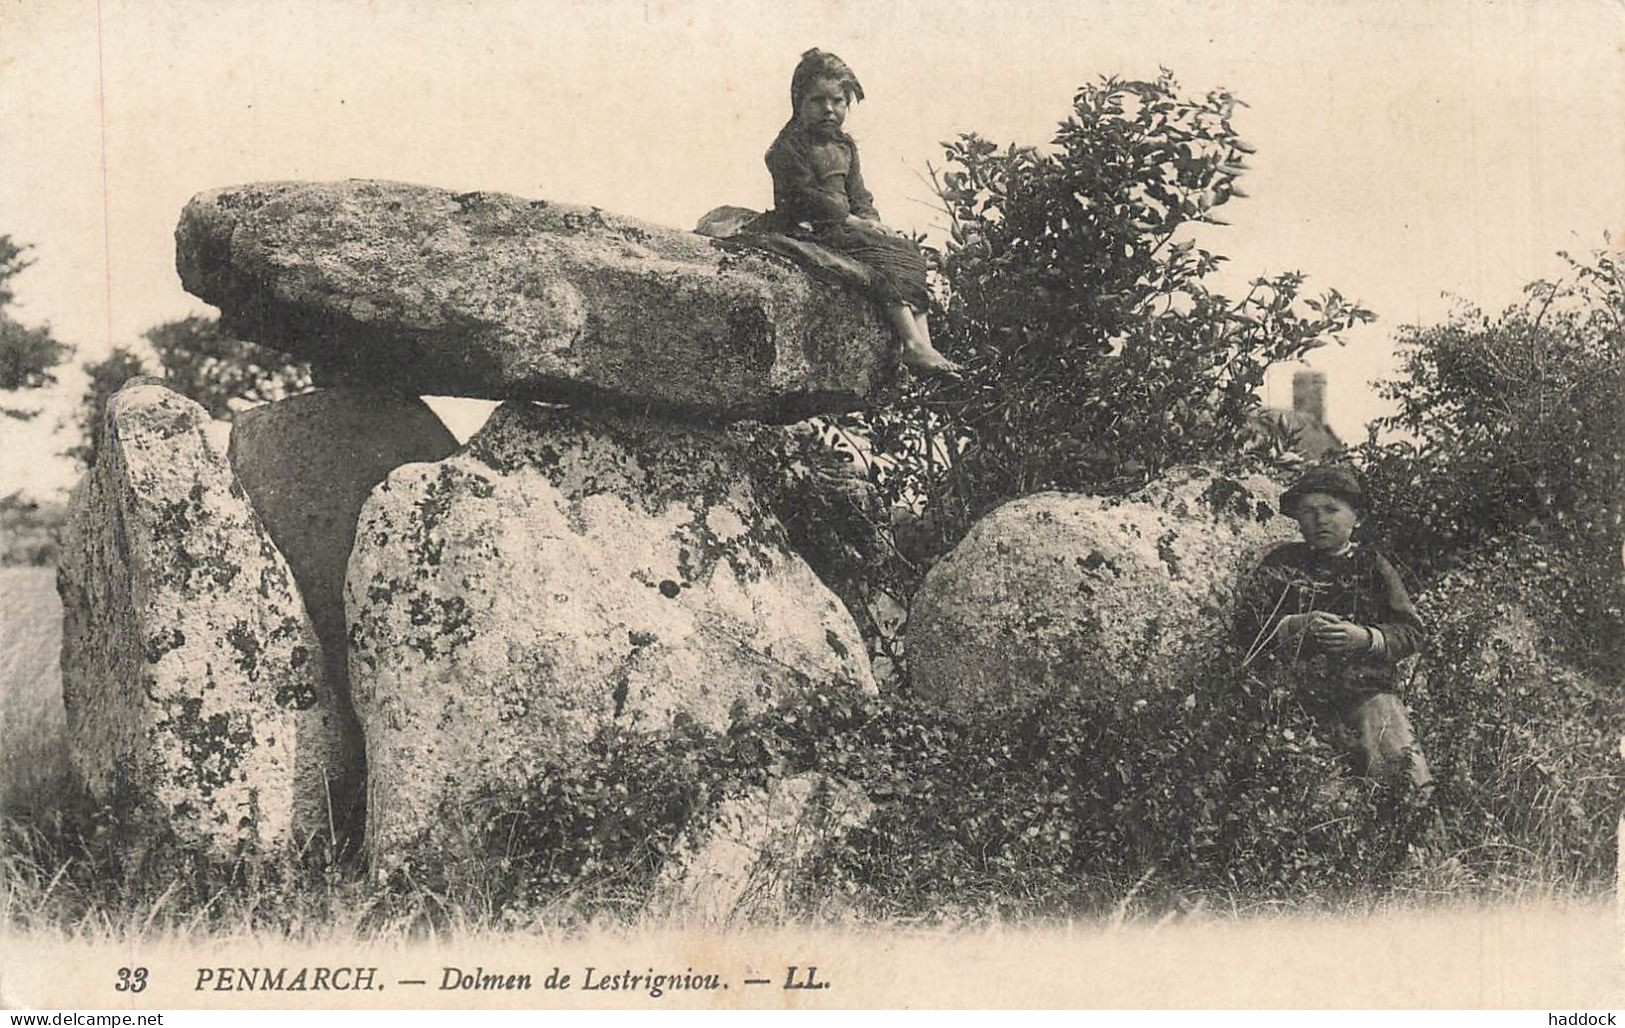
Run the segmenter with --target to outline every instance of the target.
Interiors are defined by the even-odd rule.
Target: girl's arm
[[[766,162],[773,181],[775,212],[793,222],[805,221],[825,224],[843,221],[851,211],[848,197],[841,193],[820,188],[818,180],[809,162],[791,147],[778,142],[766,153]]]
[[[866,220],[879,221],[880,217],[874,206],[872,195],[863,181],[861,173],[857,147],[854,143],[851,147],[851,164],[847,180],[847,195],[851,214]]]

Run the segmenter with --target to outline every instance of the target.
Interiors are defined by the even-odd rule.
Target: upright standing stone
[[[359,514],[370,492],[389,472],[406,463],[439,461],[456,450],[458,442],[418,397],[349,387],[320,390],[257,407],[238,415],[231,431],[229,455],[232,466],[274,544],[287,561],[322,644],[327,686],[332,696],[343,744],[332,792],[339,826],[360,829],[365,790],[364,749],[350,694],[343,587]]]
[[[762,509],[723,432],[607,415],[594,416],[509,403],[457,455],[438,464],[403,466],[375,490],[362,513],[345,593],[351,622],[351,683],[368,745],[368,849],[375,862],[390,863],[422,841],[435,851],[464,826],[466,804],[516,788],[580,757],[597,734],[609,728],[658,733],[680,717],[723,731],[733,718],[799,699],[812,690],[875,691],[862,642],[848,612],[786,544],[781,526]]]
[[[340,747],[338,717],[321,671],[321,648],[286,565],[255,515],[223,456],[206,443],[204,408],[148,378],[125,386],[108,404],[103,441],[95,465],[73,492],[63,536],[58,585],[64,608],[62,672],[72,762],[93,795],[133,804],[182,841],[221,856],[263,856],[325,832],[329,823],[328,783]]]
[[[1273,545],[1296,536],[1292,521],[1276,516],[1277,488],[1259,476],[1240,480],[1189,468],[1123,499],[1045,492],[1006,503],[980,520],[952,552],[932,568],[915,598],[905,639],[915,692],[921,699],[961,713],[1000,716],[1059,692],[1082,690],[1148,691],[1189,682],[1189,672],[1229,636],[1237,589],[1246,570]]]

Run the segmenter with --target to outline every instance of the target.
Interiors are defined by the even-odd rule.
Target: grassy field
[[[0,740],[0,812],[17,812],[47,804],[62,787],[67,772],[66,729],[60,682],[61,608],[55,588],[55,569],[35,567],[0,567]]]

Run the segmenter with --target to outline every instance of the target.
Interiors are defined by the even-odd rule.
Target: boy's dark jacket
[[[1338,555],[1323,554],[1301,541],[1276,547],[1260,563],[1244,588],[1236,620],[1237,643],[1251,653],[1269,639],[1282,617],[1322,610],[1382,632],[1385,653],[1342,656],[1326,653],[1308,636],[1269,647],[1278,657],[1297,662],[1324,657],[1330,671],[1344,673],[1358,679],[1376,679],[1372,685],[1394,680],[1394,662],[1419,652],[1425,639],[1424,627],[1393,566],[1377,552],[1355,543]]]

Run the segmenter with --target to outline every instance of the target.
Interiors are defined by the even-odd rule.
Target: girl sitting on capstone
[[[1394,568],[1382,555],[1351,540],[1367,498],[1352,470],[1324,465],[1306,471],[1281,497],[1280,512],[1297,520],[1304,542],[1283,544],[1266,555],[1244,589],[1237,621],[1239,643],[1247,648],[1245,661],[1276,660],[1295,666],[1305,708],[1322,723],[1332,726],[1335,741],[1351,753],[1364,774],[1383,780],[1405,774],[1422,796],[1428,792],[1433,780],[1398,692],[1398,661],[1418,652],[1424,640],[1423,625]]]
[[[884,306],[886,317],[901,343],[903,363],[920,372],[954,374],[961,368],[932,347],[927,321],[929,302],[925,260],[917,245],[882,225],[861,175],[856,142],[841,129],[851,103],[864,98],[863,88],[842,59],[814,48],[803,53],[791,82],[792,115],[764,156],[772,176],[775,207],[750,227],[750,231],[776,232],[817,244],[857,260],[871,271],[870,288]]]

